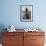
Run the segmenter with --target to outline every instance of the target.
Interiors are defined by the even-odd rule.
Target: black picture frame
[[[20,5],[20,21],[23,22],[32,22],[33,20],[33,5]]]

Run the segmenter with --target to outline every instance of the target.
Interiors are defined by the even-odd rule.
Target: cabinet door
[[[27,35],[27,33],[25,33],[24,36],[24,46],[32,46],[32,36],[31,35]]]

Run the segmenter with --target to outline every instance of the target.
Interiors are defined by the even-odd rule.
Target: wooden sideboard
[[[3,32],[3,40],[2,45],[5,46],[44,46],[44,40],[45,42],[44,38],[45,39],[44,35],[45,37],[44,33],[45,34],[44,32]]]

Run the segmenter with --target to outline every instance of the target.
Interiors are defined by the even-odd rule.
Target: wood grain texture
[[[24,46],[44,46],[44,32],[26,32],[28,33],[24,33]]]
[[[10,33],[5,32],[3,38],[3,46],[23,46],[23,33],[18,33],[14,32],[16,33],[8,32]]]
[[[46,33],[42,32],[3,32],[3,40],[2,45],[5,46],[44,46],[44,40],[45,42],[44,38],[44,34]]]

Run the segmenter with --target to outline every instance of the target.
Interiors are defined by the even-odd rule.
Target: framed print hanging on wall
[[[20,5],[20,20],[23,22],[29,22],[33,21],[33,5]]]

